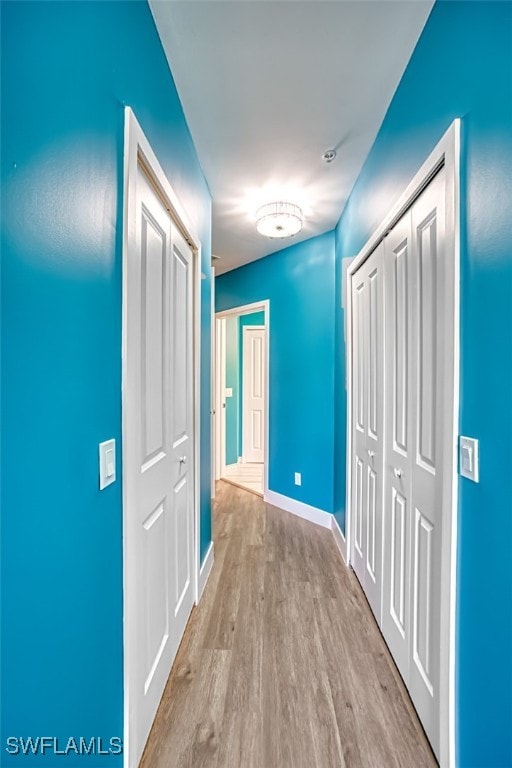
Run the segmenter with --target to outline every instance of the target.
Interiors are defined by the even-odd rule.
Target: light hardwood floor
[[[214,515],[215,564],[200,604],[192,613],[143,756],[141,768],[360,768],[424,768],[437,765],[407,694],[355,576],[343,564],[330,532],[264,503],[257,496],[220,481]]]
[[[247,489],[263,497],[264,485],[264,463],[236,463],[238,464],[226,465],[225,470],[224,479],[238,486]]]

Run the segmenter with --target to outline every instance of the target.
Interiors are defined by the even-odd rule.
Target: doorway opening
[[[269,348],[269,301],[264,301],[217,313],[215,317],[215,359],[216,365],[215,388],[215,480],[222,479],[263,497],[268,487],[268,398]]]

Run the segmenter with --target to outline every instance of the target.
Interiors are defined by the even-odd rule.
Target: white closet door
[[[173,658],[177,651],[194,603],[194,595],[192,574],[194,545],[194,461],[193,400],[194,387],[193,374],[193,252],[173,222],[172,227],[171,274],[171,319],[172,339],[170,360],[172,416],[171,427],[172,471],[171,479],[173,484],[172,501],[171,557],[172,569],[170,573],[171,597],[171,643]]]
[[[386,360],[385,399],[386,427],[384,473],[384,561],[382,621],[383,634],[403,678],[407,681],[409,669],[410,629],[410,572],[412,491],[410,466],[413,427],[412,410],[412,368],[413,354],[410,321],[412,302],[414,270],[411,240],[411,214],[409,210],[399,221],[385,240]]]
[[[367,467],[366,441],[367,397],[366,393],[367,383],[365,357],[367,343],[366,334],[366,294],[367,286],[365,265],[352,277],[352,334],[353,340],[352,413],[353,417],[352,436],[352,480],[351,484],[352,494],[352,542],[351,563],[358,578],[363,587],[365,583],[365,554],[366,528],[364,511],[366,507],[366,485],[364,481]]]
[[[439,689],[442,520],[442,502],[444,451],[450,451],[451,445],[443,447],[444,379],[444,346],[451,337],[452,331],[445,327],[446,282],[445,231],[445,175],[443,170],[427,187],[412,208],[413,249],[416,272],[412,305],[412,348],[415,353],[412,382],[413,434],[414,440],[410,457],[412,478],[411,539],[411,640],[409,688],[414,703],[426,732],[436,753],[439,747]]]
[[[125,438],[126,559],[125,566],[129,602],[128,667],[130,765],[138,764],[193,604],[192,566],[193,560],[193,416],[192,253],[172,222],[169,214],[143,169],[138,167],[135,235],[128,254],[126,284],[127,320],[126,343]]]
[[[441,534],[443,450],[449,452],[450,446],[443,446],[443,368],[445,337],[450,342],[453,329],[444,328],[445,308],[445,261],[443,252],[445,235],[445,176],[442,170],[433,180],[385,239],[386,299],[386,433],[384,527],[384,573],[382,631],[408,689],[434,751],[439,753],[439,673],[441,582]]]
[[[383,281],[384,247],[382,243],[363,265],[353,278],[353,349],[354,353],[353,382],[354,401],[353,416],[353,430],[354,454],[352,472],[353,503],[354,517],[352,559],[354,569],[364,589],[373,612],[379,622],[381,618],[382,566],[382,523],[383,489],[382,473],[383,457]]]

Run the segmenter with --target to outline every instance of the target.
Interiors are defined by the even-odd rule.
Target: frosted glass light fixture
[[[256,229],[260,234],[270,238],[283,238],[292,236],[298,233],[302,229],[303,219],[303,214],[301,208],[297,205],[285,202],[275,202],[264,205],[257,210],[256,217]]]

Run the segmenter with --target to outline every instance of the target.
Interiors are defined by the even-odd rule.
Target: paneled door
[[[246,462],[264,463],[265,398],[266,334],[265,326],[245,326],[243,331],[243,457]]]
[[[193,577],[194,525],[193,500],[194,457],[193,442],[193,255],[143,168],[138,164],[136,185],[135,236],[128,253],[125,300],[127,304],[125,399],[125,533],[127,540],[125,571],[128,575],[126,583],[130,602],[129,667],[128,679],[130,767],[138,764],[194,601]]]
[[[383,363],[384,305],[383,301],[384,283],[384,248],[382,242],[352,278],[353,400],[353,424],[352,428],[353,450],[352,473],[352,564],[378,622],[381,618],[382,566],[382,521],[383,491],[382,472],[384,451],[383,424]]]
[[[443,429],[446,405],[445,356],[453,330],[445,325],[446,301],[454,301],[446,295],[448,260],[445,253],[445,172],[441,170],[385,239],[386,281],[386,415],[388,419],[384,473],[385,481],[384,584],[382,630],[435,752],[439,755],[439,721],[442,513],[443,472],[451,446]]]
[[[350,561],[361,583],[440,764],[451,765],[455,759],[455,656],[456,591],[458,418],[459,414],[459,184],[460,121],[452,124],[348,269],[350,292],[347,345],[349,350],[349,412],[348,431],[351,448],[347,458]],[[382,582],[380,619],[376,607],[376,593],[368,563],[373,541],[371,530],[373,502],[372,470],[376,475],[376,487],[382,494]],[[380,275],[381,303],[375,332],[371,317],[371,277]],[[375,333],[377,354],[376,374],[371,372],[375,357],[372,337]],[[378,473],[370,461],[382,457]],[[375,525],[375,542],[380,533]],[[375,383],[377,395],[371,394]]]
[[[385,392],[386,426],[384,475],[385,479],[384,502],[384,576],[382,630],[395,661],[403,677],[407,679],[409,667],[410,597],[410,583],[411,569],[410,556],[412,476],[410,472],[410,459],[413,438],[412,397],[412,363],[414,352],[412,345],[412,330],[410,326],[414,289],[412,283],[414,276],[411,236],[411,214],[410,209],[395,226],[385,240],[386,358],[386,379]]]

